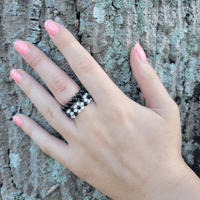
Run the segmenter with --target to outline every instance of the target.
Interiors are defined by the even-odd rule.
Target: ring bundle
[[[84,89],[80,89],[80,91],[73,97],[72,97],[71,101],[70,101],[66,104],[63,106],[62,105],[62,110],[65,112],[68,117],[74,119],[77,115],[78,117],[78,114],[82,112],[82,109],[83,111],[85,106],[86,106],[93,100],[91,95]]]

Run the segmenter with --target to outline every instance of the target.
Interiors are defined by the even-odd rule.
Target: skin
[[[130,55],[130,62],[133,73],[140,87],[146,102],[146,107],[140,105],[129,98],[117,87],[93,58],[79,43],[70,32],[61,25],[57,23],[61,31],[55,36],[50,38],[62,53],[79,79],[92,96],[94,100],[74,119],[69,119],[61,109],[61,105],[66,104],[79,90],[79,86],[37,47],[27,41],[26,43],[31,49],[27,56],[23,57],[28,64],[33,67],[46,84],[53,94],[55,98],[50,95],[47,90],[25,71],[21,69],[17,69],[23,76],[22,82],[18,85],[22,90],[31,100],[49,123],[56,130],[67,140],[69,144],[67,144],[50,134],[30,118],[22,114],[17,115],[23,122],[21,127],[37,144],[44,152],[55,159],[78,176],[110,197],[116,200],[126,199],[129,200],[177,200],[200,199],[200,180],[186,164],[183,160],[181,154],[181,130],[179,110],[177,105],[169,95],[153,68],[150,65],[148,61],[140,61],[135,52],[135,45],[132,49]]]

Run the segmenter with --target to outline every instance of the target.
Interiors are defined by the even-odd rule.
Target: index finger
[[[90,54],[84,48],[68,30],[64,27],[58,23],[51,20],[45,21],[45,27],[49,34],[50,34],[51,38],[55,44],[62,53],[67,60],[72,69],[82,83],[92,96],[94,100],[97,104],[104,104],[109,94],[112,98],[116,92],[114,88],[118,89],[116,85],[112,81],[100,66]]]

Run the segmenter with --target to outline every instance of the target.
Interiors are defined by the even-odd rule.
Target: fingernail
[[[21,83],[23,79],[23,75],[20,73],[22,72],[20,72],[16,69],[12,69],[14,70],[11,70],[10,74],[13,80],[19,84]]]
[[[24,42],[19,40],[15,42],[15,47],[18,52],[24,57],[26,57],[30,51],[30,50],[29,46]]]
[[[51,36],[55,36],[60,32],[60,28],[58,26],[55,22],[51,20],[47,20],[45,23],[45,27],[47,31]]]
[[[21,127],[22,125],[22,121],[18,116],[14,116],[13,119],[13,120],[15,123],[17,125]]]
[[[141,61],[146,61],[147,60],[146,55],[143,49],[138,42],[135,47],[135,50],[136,54]]]

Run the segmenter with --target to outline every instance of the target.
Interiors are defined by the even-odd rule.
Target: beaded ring
[[[65,112],[68,117],[74,119],[77,115],[78,117],[78,114],[82,112],[82,109],[83,111],[85,106],[86,106],[93,100],[91,95],[88,93],[86,89],[80,89],[78,93],[73,97],[72,97],[71,101],[70,101],[66,104],[62,106],[62,110]]]

